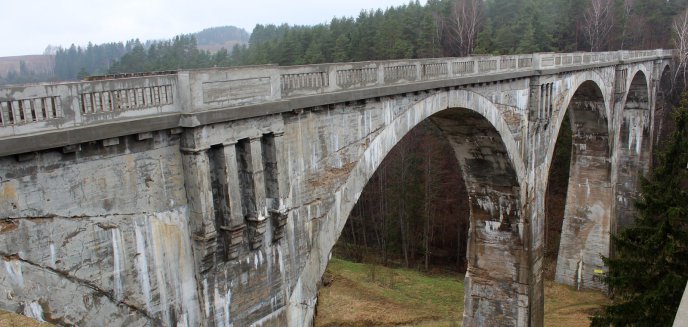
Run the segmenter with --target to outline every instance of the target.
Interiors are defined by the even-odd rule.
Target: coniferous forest
[[[432,0],[423,5],[417,0],[403,6],[361,12],[358,17],[333,18],[330,23],[313,26],[257,25],[251,34],[248,45],[236,45],[231,49],[214,53],[194,51],[194,42],[181,36],[169,42],[161,42],[156,46],[126,55],[110,68],[111,73],[130,72],[139,69],[143,58],[147,67],[154,70],[166,70],[172,68],[189,68],[265,64],[294,65],[330,62],[356,61],[453,56],[465,56],[471,54],[501,54],[558,51],[600,51],[626,49],[672,48],[671,27],[673,19],[688,4],[686,0]],[[160,60],[160,53],[175,53],[164,60]]]

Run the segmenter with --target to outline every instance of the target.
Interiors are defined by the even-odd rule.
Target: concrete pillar
[[[249,143],[250,161],[249,167],[251,175],[253,188],[252,190],[255,206],[254,211],[249,213],[247,218],[249,233],[249,239],[252,249],[257,249],[263,246],[263,236],[266,230],[267,217],[268,213],[268,209],[266,205],[266,195],[261,137],[255,137],[250,139]]]
[[[221,166],[219,179],[220,181],[221,192],[225,199],[221,199],[224,204],[223,216],[221,220],[221,225],[219,228],[222,233],[226,260],[234,260],[238,258],[244,239],[244,232],[246,228],[243,215],[242,208],[238,166],[237,163],[236,142],[223,144],[220,152],[218,165]]]
[[[465,279],[465,303],[463,326],[527,326],[530,320],[529,279],[529,262],[525,234],[529,226],[522,218],[521,196],[519,182],[506,149],[494,127],[482,115],[466,110],[452,109],[437,114],[431,118],[448,138],[461,165],[469,197],[471,213],[467,255],[468,267]]]
[[[555,281],[561,283],[571,285],[579,289],[587,288],[604,289],[601,278],[606,269],[599,255],[609,256],[609,234],[611,226],[612,209],[614,201],[612,189],[608,128],[603,115],[604,105],[599,99],[595,103],[593,90],[588,88],[587,93],[576,94],[568,110],[573,122],[572,126],[573,132],[571,164],[565,212],[561,236]]]
[[[238,172],[236,148],[236,143],[223,144],[223,155],[225,160],[226,184],[228,188],[228,199],[230,214],[228,225],[232,226],[243,225],[243,218],[240,188]]]
[[[213,266],[215,259],[215,252],[217,233],[215,227],[215,213],[213,201],[212,186],[210,174],[209,156],[206,148],[199,150],[183,150],[182,156],[184,171],[185,186],[189,210],[189,214],[190,224],[193,241],[194,255],[198,269],[202,272],[209,270]]]
[[[528,268],[523,270],[521,279],[526,289],[528,314],[525,321],[518,321],[524,326],[542,326],[544,319],[544,284],[542,276],[542,271],[544,256],[544,231],[545,225],[544,206],[546,175],[542,172],[545,168],[545,159],[551,136],[552,128],[548,128],[551,124],[548,106],[551,95],[551,85],[544,77],[535,77],[530,79],[531,91],[529,99],[529,106],[537,109],[537,117],[529,118],[524,127],[523,156],[524,164],[532,169],[526,169],[527,176],[522,180],[520,185],[521,221],[522,236],[524,261]]]
[[[530,79],[529,109],[528,116],[528,120],[532,122],[536,122],[540,119],[540,115],[542,103],[540,100],[542,96],[542,91],[541,84],[538,77]]]
[[[266,167],[270,167],[268,172],[272,175],[268,178],[274,182],[272,193],[272,202],[270,212],[273,230],[273,242],[276,242],[283,238],[285,234],[284,232],[288,217],[286,198],[288,193],[287,179],[288,177],[283,168],[287,166],[284,158],[280,158],[281,150],[284,148],[283,143],[283,139],[284,132],[279,133],[275,133],[266,138],[267,147],[264,151],[266,159],[265,160]]]

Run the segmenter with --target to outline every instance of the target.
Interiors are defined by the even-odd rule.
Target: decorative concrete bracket
[[[261,215],[257,217],[251,216],[247,217],[248,226],[249,234],[249,238],[251,249],[254,250],[261,248],[263,240],[263,236],[266,230],[267,224],[267,218]]]
[[[226,260],[235,260],[239,257],[239,252],[244,241],[244,232],[246,228],[246,224],[243,224],[232,227],[228,226],[221,226],[220,228],[225,240],[225,244]]]

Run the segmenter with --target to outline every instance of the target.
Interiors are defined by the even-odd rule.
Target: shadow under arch
[[[334,194],[334,203],[324,218],[314,239],[305,264],[289,297],[287,316],[289,324],[295,326],[306,326],[312,324],[317,294],[317,285],[326,268],[332,248],[339,237],[350,213],[368,181],[385,157],[403,136],[422,121],[429,118],[447,136],[462,167],[470,202],[471,222],[469,233],[469,271],[466,278],[466,299],[464,325],[522,325],[529,320],[529,270],[528,258],[529,226],[521,218],[520,186],[525,174],[525,168],[516,142],[508,125],[503,119],[498,108],[485,97],[467,90],[449,90],[432,94],[395,116],[390,105],[383,105],[387,119],[385,126],[366,148],[344,183]]]
[[[620,115],[620,127],[617,143],[617,148],[615,197],[616,201],[615,220],[613,221],[612,232],[617,232],[633,223],[635,211],[633,201],[639,194],[640,176],[646,174],[650,167],[652,142],[651,135],[651,114],[648,77],[642,70],[638,70],[633,77],[627,91]]]
[[[653,148],[659,146],[659,142],[667,135],[669,131],[668,124],[671,120],[669,115],[671,106],[669,102],[671,97],[672,86],[671,66],[665,63],[661,67],[661,72],[656,88],[655,104],[653,121],[654,125],[653,132]]]
[[[569,117],[572,133],[572,147],[567,194],[557,262],[555,280],[560,283],[571,285],[578,288],[586,288],[603,289],[600,277],[605,267],[599,255],[609,255],[609,244],[610,218],[612,207],[611,172],[609,126],[607,120],[606,92],[601,91],[599,81],[593,79],[583,78],[565,102],[566,106],[559,110],[557,122],[554,132],[557,136],[564,117]],[[547,165],[550,165],[556,141],[552,140],[548,152]],[[547,167],[548,174],[551,167]]]

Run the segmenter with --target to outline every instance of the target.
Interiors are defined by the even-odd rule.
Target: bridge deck
[[[148,74],[141,76],[108,76],[77,82],[14,86],[0,88],[0,156],[23,153],[158,130],[198,126],[204,124],[268,115],[298,109],[424,90],[566,72],[627,63],[667,58],[672,56],[672,50],[647,50],[589,53],[542,53],[522,55],[380,61],[326,64],[281,67],[272,65],[231,68],[220,68]]]

